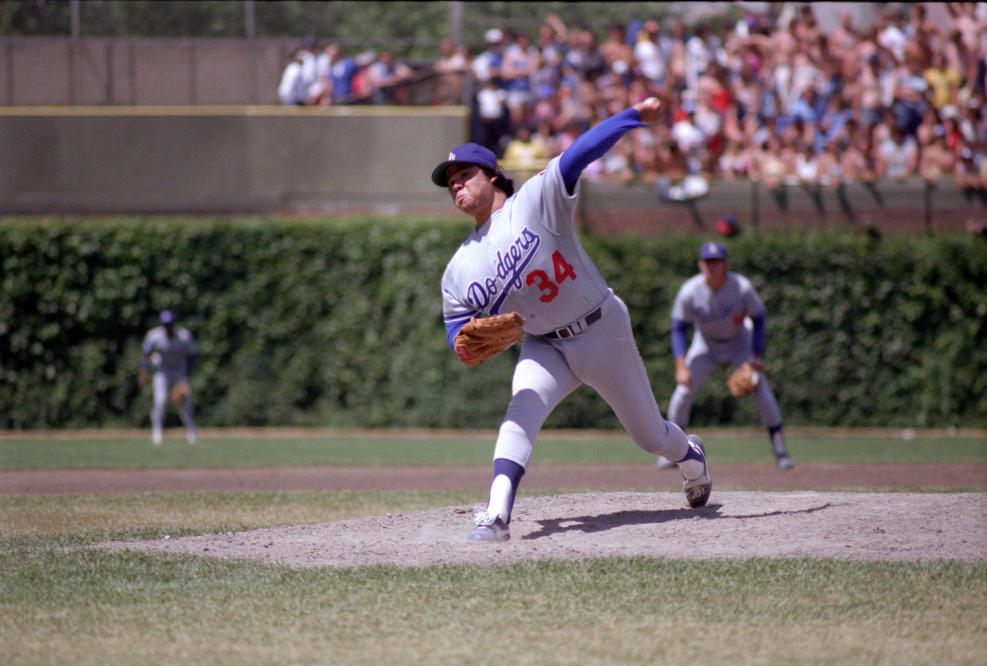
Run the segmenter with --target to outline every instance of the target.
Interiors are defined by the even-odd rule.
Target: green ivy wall
[[[468,230],[469,223],[428,220],[308,220],[140,218],[30,220],[0,219],[0,428],[147,426],[150,397],[135,384],[142,337],[161,309],[171,308],[198,339],[201,360],[192,381],[198,421],[205,426],[260,425],[496,427],[506,405],[515,350],[475,369],[464,368],[446,346],[438,284],[446,262]],[[745,234],[727,241],[733,269],[750,277],[768,307],[768,369],[787,424],[828,426],[987,426],[987,241],[963,234],[872,236],[838,233]],[[678,235],[657,237],[620,236],[584,238],[584,246],[630,309],[638,342],[663,411],[674,386],[669,332],[671,303],[682,281],[697,271],[695,257],[703,236]],[[759,419],[751,400],[734,401],[725,390],[726,369],[714,372],[693,409],[693,425],[755,425]],[[547,425],[554,427],[618,427],[608,407],[588,389],[580,389],[558,408]]]

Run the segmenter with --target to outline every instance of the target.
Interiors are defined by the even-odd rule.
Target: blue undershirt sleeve
[[[678,357],[680,356],[685,357],[688,346],[687,341],[688,334],[691,328],[691,323],[675,319],[673,321],[671,335],[673,356]]]
[[[454,350],[454,339],[466,322],[446,322],[447,336],[447,342],[451,350]]]
[[[624,134],[633,129],[645,126],[641,121],[639,113],[635,109],[630,108],[602,121],[576,139],[560,158],[559,166],[567,192],[571,195],[574,191],[580,175],[589,164],[609,151]]]
[[[752,351],[754,355],[759,356],[763,355],[765,347],[766,329],[764,313],[756,317],[752,317],[753,326],[752,337]]]

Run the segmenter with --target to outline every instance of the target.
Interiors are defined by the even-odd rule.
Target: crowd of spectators
[[[428,68],[435,81],[434,104],[472,104],[473,140],[489,147],[521,176],[535,171],[595,123],[652,95],[663,100],[668,122],[627,134],[606,156],[586,169],[586,178],[653,183],[671,200],[702,196],[710,179],[758,179],[775,192],[794,184],[838,188],[845,183],[921,176],[931,183],[951,175],[968,195],[983,197],[987,181],[987,110],[984,103],[987,74],[987,3],[944,3],[949,18],[936,24],[927,17],[927,2],[879,8],[871,26],[854,26],[851,13],[843,12],[838,26],[824,35],[809,4],[788,3],[778,16],[747,14],[736,23],[701,23],[689,29],[679,20],[634,22],[612,26],[603,42],[584,26],[567,26],[554,14],[535,33],[491,27],[479,53],[444,39],[439,57]],[[330,45],[320,53],[311,45],[308,54],[296,58],[297,69],[312,72],[293,97],[282,97],[283,103],[334,104],[357,98],[375,103],[401,103],[401,84],[412,79],[412,70],[385,53],[342,58],[338,46]],[[292,91],[287,68],[281,88]]]
[[[353,56],[345,55],[338,43],[331,43],[320,49],[316,37],[308,37],[292,55],[282,74],[277,93],[281,103],[285,105],[314,105],[325,106],[360,103],[381,104],[407,104],[405,83],[411,79],[414,70],[388,51],[365,51]]]

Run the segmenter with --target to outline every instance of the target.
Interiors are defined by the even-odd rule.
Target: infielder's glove
[[[188,383],[185,381],[179,381],[170,389],[170,398],[175,405],[182,405],[188,397],[190,393],[190,389]]]
[[[750,362],[746,362],[741,365],[731,374],[727,380],[727,385],[731,393],[734,397],[741,398],[748,396],[755,390],[761,378],[761,373],[755,369]]]
[[[465,365],[473,367],[506,350],[520,340],[525,318],[516,312],[480,318],[473,318],[463,326],[454,339],[454,350]]]

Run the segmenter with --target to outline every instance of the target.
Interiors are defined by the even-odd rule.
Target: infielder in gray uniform
[[[476,144],[459,145],[431,174],[434,184],[447,188],[456,207],[475,219],[476,226],[447,265],[441,284],[448,344],[455,350],[454,337],[472,317],[516,312],[524,317],[524,339],[514,373],[511,399],[494,448],[493,474],[487,509],[475,516],[470,540],[503,541],[509,538],[509,522],[518,484],[530,462],[537,435],[554,406],[583,383],[591,386],[607,401],[636,444],[646,451],[675,460],[681,472],[686,499],[691,507],[704,506],[712,488],[702,441],[662,417],[635,342],[627,308],[606,283],[577,240],[573,224],[579,190],[579,176],[589,163],[605,154],[627,131],[661,119],[659,100],[651,98],[596,125],[515,192],[512,181],[503,175],[492,151]]]
[[[197,353],[195,341],[187,329],[175,326],[175,315],[169,310],[164,310],[159,317],[160,325],[148,331],[143,341],[138,384],[143,389],[146,384],[149,366],[153,366],[153,407],[151,412],[152,440],[155,445],[162,443],[166,405],[174,390],[174,400],[187,433],[187,441],[191,444],[196,444],[197,436],[193,417],[188,377],[193,368]]]
[[[687,280],[678,291],[672,310],[672,348],[675,359],[675,375],[676,385],[669,407],[669,418],[681,427],[687,426],[694,397],[714,368],[722,364],[737,367],[749,360],[761,378],[752,395],[760,411],[762,423],[767,429],[778,467],[788,470],[794,466],[787,452],[782,432],[782,419],[778,405],[763,372],[763,355],[765,347],[765,307],[749,280],[740,274],[728,271],[727,252],[722,243],[708,242],[701,246],[698,263],[701,273]],[[696,329],[691,344],[686,351],[688,332],[694,325]],[[659,460],[659,467],[670,467],[668,460]]]

